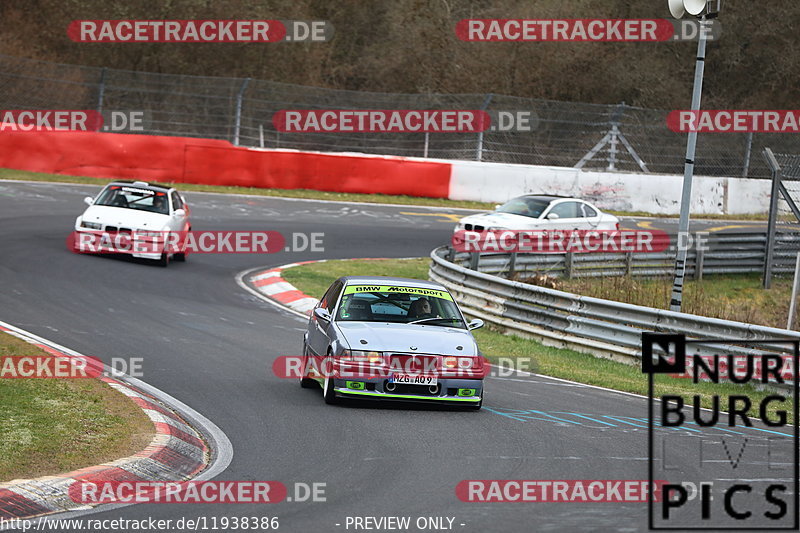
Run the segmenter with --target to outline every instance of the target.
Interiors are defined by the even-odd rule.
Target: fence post
[[[573,252],[567,252],[565,255],[565,279],[573,279],[573,263],[574,261]]]
[[[625,255],[625,264],[624,262],[625,274],[626,276],[630,276],[632,275],[633,253],[634,252],[627,252]]]
[[[264,149],[264,137],[263,124],[259,124],[259,142],[260,148]]]
[[[237,95],[236,104],[235,116],[234,139],[233,145],[239,146],[240,133],[241,121],[241,115],[243,96],[246,89],[251,79],[252,78],[246,78],[243,82]]]
[[[748,176],[750,163],[752,146],[753,140],[753,131],[747,133],[746,138],[746,143],[744,161],[743,166],[742,177],[745,178]]]
[[[516,252],[512,252],[510,255],[509,269],[507,277],[510,279],[515,275],[517,254]]]
[[[106,79],[107,67],[102,67],[100,77],[99,83],[98,94],[97,113],[102,113],[103,106],[104,102],[104,96],[106,83]]]
[[[424,150],[423,157],[426,158],[428,157],[429,149],[429,142],[430,132],[425,131],[424,144]]]
[[[476,161],[482,161],[483,145],[484,132],[480,131],[478,134],[478,137],[476,153]],[[486,97],[480,109],[481,111],[485,111],[489,106],[493,96],[490,92]]]
[[[771,170],[772,178],[772,183],[769,212],[768,217],[768,226],[765,247],[765,255],[763,275],[763,288],[768,290],[771,286],[772,270],[772,266],[776,225],[780,179],[780,166],[770,148],[765,148],[763,154]]]

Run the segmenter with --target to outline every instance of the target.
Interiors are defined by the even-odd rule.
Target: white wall
[[[602,208],[629,211],[642,211],[655,214],[679,214],[683,175],[623,173],[579,170],[572,168],[461,161],[452,161],[449,199],[500,202],[525,193],[542,193],[575,196],[591,201]],[[734,214],[765,213],[768,209],[770,186],[769,180],[699,176],[694,178],[691,210],[693,214]]]

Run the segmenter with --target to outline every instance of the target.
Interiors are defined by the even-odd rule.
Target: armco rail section
[[[520,273],[537,273],[566,278],[613,276],[627,275],[649,277],[672,276],[675,258],[674,247],[663,252],[655,253],[503,253],[492,254],[462,253],[449,252],[448,259],[474,270],[511,277]],[[766,247],[766,233],[727,233],[695,234],[692,241],[696,243],[698,238],[708,239],[702,247],[692,246],[688,253],[686,276],[700,280],[704,275],[719,274],[763,273]],[[794,271],[797,254],[800,250],[800,232],[776,232],[775,250],[772,263],[772,273],[790,273]]]
[[[447,259],[448,247],[442,246],[431,252],[430,278],[442,284],[452,292],[466,314],[476,317],[516,334],[536,338],[549,345],[569,348],[629,363],[641,359],[641,332],[685,333],[689,338],[738,339],[754,341],[755,348],[746,348],[718,343],[691,346],[701,355],[724,352],[737,354],[770,352],[789,353],[787,346],[765,341],[781,339],[800,339],[799,332],[668,311],[578,295],[510,280],[459,265]]]

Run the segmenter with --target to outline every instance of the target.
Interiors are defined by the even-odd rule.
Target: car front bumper
[[[483,379],[468,379],[440,378],[435,391],[424,385],[395,385],[395,390],[388,390],[391,386],[388,379],[382,378],[370,378],[334,379],[334,391],[337,397],[358,399],[389,400],[430,403],[452,402],[458,404],[476,404],[481,402],[483,394]]]

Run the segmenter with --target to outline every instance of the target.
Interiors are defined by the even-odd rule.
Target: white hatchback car
[[[89,206],[81,216],[77,217],[75,224],[75,231],[78,238],[82,232],[96,234],[100,232],[111,235],[124,234],[146,240],[150,245],[141,254],[132,249],[131,255],[135,257],[158,260],[162,266],[167,266],[170,259],[185,261],[186,257],[185,247],[167,247],[170,234],[184,235],[181,240],[185,243],[185,237],[191,229],[190,216],[190,208],[180,193],[170,186],[138,181],[119,180],[108,184],[95,198],[87,197],[84,200]]]
[[[464,230],[477,232],[503,230],[521,231],[532,230],[559,230],[563,231],[580,230],[619,230],[619,219],[612,215],[605,213],[590,203],[576,198],[548,195],[525,195],[510,200],[504,204],[498,206],[494,212],[476,214],[461,218],[454,231]]]

